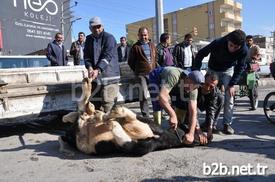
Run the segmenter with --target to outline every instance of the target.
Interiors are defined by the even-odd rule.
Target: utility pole
[[[79,17],[75,19],[70,22],[70,26],[68,31],[67,32],[66,36],[64,36],[64,42],[66,40],[69,33],[72,27],[73,23],[77,21],[82,19],[83,18]]]
[[[159,43],[159,39],[160,35],[164,32],[163,19],[163,0],[157,0],[155,1],[156,15],[156,22],[157,32],[156,30],[157,43]]]
[[[71,0],[67,0],[65,1],[61,0],[61,32],[63,36],[64,34],[64,23],[65,25],[64,18],[64,4],[70,1]]]
[[[65,32],[64,29],[65,20],[68,19],[72,18],[73,16],[68,17],[64,17],[64,13],[67,11],[70,11],[70,9],[76,6],[77,6],[78,2],[76,1],[75,0],[74,5],[67,7],[69,8],[64,9],[64,5],[69,2],[70,4],[70,0],[64,0],[66,1],[61,0],[61,19],[60,17],[61,21],[60,19],[61,23],[61,33],[64,35]]]

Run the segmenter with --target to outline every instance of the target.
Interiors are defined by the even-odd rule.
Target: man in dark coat
[[[87,68],[88,72],[88,77],[93,79],[92,87],[93,91],[92,96],[92,101],[96,109],[100,109],[106,112],[110,111],[117,97],[119,90],[120,73],[119,69],[118,58],[117,54],[116,41],[113,35],[104,31],[103,24],[99,17],[90,18],[89,27],[92,33],[86,37],[84,52],[85,67]]]
[[[47,49],[46,55],[48,59],[51,63],[51,66],[66,66],[67,64],[68,59],[67,57],[65,48],[63,44],[63,35],[60,33],[56,33],[54,41],[48,44]]]

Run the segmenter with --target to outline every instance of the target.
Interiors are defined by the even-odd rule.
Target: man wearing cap
[[[182,123],[185,119],[185,114],[188,109],[189,115],[189,130],[185,137],[184,143],[189,144],[193,144],[194,138],[197,122],[197,97],[198,93],[197,88],[205,81],[203,74],[199,71],[195,71],[189,72],[180,68],[168,66],[169,67],[160,67],[153,70],[149,75],[149,89],[153,108],[154,114],[154,121],[160,124],[161,120],[161,110],[162,108],[167,112],[170,117],[169,121],[172,128],[176,129],[179,123]],[[196,133],[199,135],[200,143],[203,144],[207,144],[207,138],[201,131],[198,126]],[[169,98],[170,98],[172,106],[170,105]]]
[[[86,40],[84,50],[84,54],[85,66],[88,71],[88,77],[93,79],[92,86],[92,101],[96,109],[104,110],[104,112],[108,112],[112,107],[117,96],[119,89],[118,83],[120,79],[120,74],[117,54],[116,41],[113,35],[104,31],[103,24],[99,17],[92,17],[89,22],[89,27],[92,33],[86,37]]]

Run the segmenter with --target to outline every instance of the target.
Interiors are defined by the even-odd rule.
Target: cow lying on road
[[[165,130],[149,119],[145,118],[139,117],[133,112],[127,108],[122,106],[114,106],[108,114],[101,111],[95,110],[94,105],[88,101],[91,95],[91,80],[84,78],[82,84],[82,95],[80,100],[78,103],[78,111],[69,113],[63,117],[63,122],[73,123],[71,130],[67,132],[65,136],[60,137],[59,140],[61,146],[61,150],[65,150],[63,148],[64,141],[75,147],[79,150],[87,154],[101,154],[99,155],[110,154],[120,152],[126,153],[132,155],[143,155],[152,151],[177,147],[183,147],[184,145],[182,142],[185,132],[181,129],[173,130]]]

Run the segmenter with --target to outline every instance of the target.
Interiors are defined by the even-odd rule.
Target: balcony
[[[242,4],[238,2],[235,2],[235,8],[239,10],[243,9],[242,8]]]
[[[222,34],[226,34],[235,30],[235,27],[231,26],[223,26],[225,27],[221,27],[221,30]]]
[[[241,16],[237,15],[235,15],[235,21],[238,22],[243,22],[243,18]]]
[[[228,12],[224,12],[222,13],[221,14],[221,19],[227,21],[231,21],[235,19],[235,17],[233,13]]]
[[[221,4],[221,7],[224,8],[233,8],[235,5],[233,0],[223,0],[222,3],[224,4]]]
[[[238,23],[234,23],[235,28],[238,29],[242,29],[242,23],[240,22],[236,22]]]

